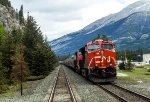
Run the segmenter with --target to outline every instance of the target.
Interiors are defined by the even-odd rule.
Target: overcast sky
[[[47,36],[50,41],[57,38],[69,33],[76,31],[81,29],[87,25],[101,18],[110,14],[116,13],[118,12],[128,5],[134,2],[139,1],[137,0],[9,0],[11,1],[14,8],[19,9],[22,3],[24,6],[24,16],[26,16],[28,11],[30,12],[30,16],[31,14],[36,20],[38,24],[41,28],[42,32]]]

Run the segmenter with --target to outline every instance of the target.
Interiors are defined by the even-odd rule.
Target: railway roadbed
[[[64,67],[66,74],[67,72],[68,77],[70,80],[71,84],[75,84],[74,85],[77,91],[81,98],[82,102],[150,102],[150,98],[143,94],[139,94],[135,91],[136,92],[133,92],[129,89],[126,90],[125,88],[121,86],[119,88],[120,83],[118,81],[117,84],[111,83],[100,83],[102,84],[93,83],[88,80],[82,76],[75,72],[69,68],[65,66]],[[100,88],[100,86],[103,87],[105,88]],[[104,90],[107,89],[108,91]],[[111,92],[108,92],[109,91]]]
[[[137,93],[125,88],[115,84],[110,84],[102,85],[98,84],[98,86],[104,90],[118,99],[122,102],[150,102],[150,98],[147,97],[141,94]]]
[[[64,66],[65,72],[66,72],[69,79],[70,79],[70,83],[73,85],[81,99],[82,102],[120,102],[120,101],[109,94],[103,90],[101,89],[96,85],[90,82],[82,76],[78,74],[72,70]]]
[[[56,76],[55,80],[53,84],[53,88],[52,86],[51,91],[49,95],[48,94],[48,99],[45,101],[43,102],[81,102],[78,96],[76,95],[75,90],[73,90],[71,85],[69,81],[65,72],[64,71],[63,67],[61,65],[60,68],[59,67],[57,78]]]
[[[146,96],[150,98],[150,81],[144,81],[140,83],[136,81],[137,82],[133,81],[127,81],[123,80],[125,81],[120,80],[116,80],[118,81],[114,83],[118,83],[116,84],[120,86],[128,89],[141,94]]]

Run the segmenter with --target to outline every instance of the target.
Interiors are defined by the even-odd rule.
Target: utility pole
[[[20,50],[20,61],[21,59],[20,66],[20,80],[21,84],[20,82],[21,92],[21,97],[23,95],[23,91],[22,82],[23,81],[22,78],[23,80],[22,75],[22,45],[21,43]]]
[[[124,48],[124,56],[125,64],[127,59],[126,56],[126,50]]]

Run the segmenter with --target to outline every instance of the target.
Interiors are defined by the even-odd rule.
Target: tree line
[[[101,37],[99,33],[97,36],[96,34],[96,36],[92,41],[99,39],[101,39],[105,41],[108,41],[109,40],[106,34],[102,34]]]
[[[136,61],[140,62],[143,61],[143,56],[142,58],[144,51],[143,53],[143,49],[139,48],[136,50],[125,50],[117,51],[117,60],[121,60],[124,61],[125,59],[129,60]]]
[[[51,49],[48,42],[46,37],[44,37],[40,29],[40,28],[35,20],[32,16],[28,15],[27,20],[24,19],[23,14],[23,7],[22,5],[20,12],[20,23],[22,27],[18,28],[13,27],[11,32],[9,33],[5,32],[3,24],[0,21],[0,93],[1,93],[6,90],[7,90],[8,86],[15,83],[20,81],[22,77],[23,81],[27,81],[30,76],[42,76],[44,77],[48,75],[58,64],[57,58],[56,57],[54,53]],[[4,0],[0,0],[2,1]]]

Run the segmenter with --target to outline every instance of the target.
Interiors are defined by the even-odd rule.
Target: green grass
[[[27,81],[32,81],[39,80],[44,78],[46,77],[42,75],[40,76],[31,76],[27,77]]]
[[[20,86],[21,88],[20,83],[16,82],[18,83],[16,83],[10,86],[9,87],[5,92],[0,95],[0,97],[7,97],[12,96],[16,96],[16,93],[17,95],[20,91]],[[27,87],[29,86],[26,82],[23,82],[22,86],[23,84],[23,89],[29,88]]]
[[[0,96],[0,97],[4,97],[5,96],[6,97],[11,96],[15,96],[15,92],[19,90],[20,88],[20,87],[19,83],[16,83],[8,87],[8,89],[3,92]]]
[[[15,83],[10,86],[8,86],[7,84],[2,87],[5,87],[7,85],[7,89],[0,94],[0,97],[9,97],[13,96],[20,95],[20,89],[21,85],[20,87],[20,82],[17,82]],[[39,80],[45,78],[45,76],[29,76],[28,78],[27,76],[27,81],[25,82],[23,82],[23,89],[30,89],[32,86],[31,82],[32,83],[37,82]]]
[[[129,77],[117,77],[118,80],[122,80],[127,81],[125,80],[131,81],[133,80]]]
[[[144,67],[149,67],[150,69],[150,64],[146,64],[148,65],[144,65]]]
[[[121,77],[123,76],[119,77],[118,76],[118,80],[122,80],[135,81],[140,81],[138,80],[145,81],[149,81],[150,83],[150,72],[147,71],[150,69],[150,65],[143,65],[145,66],[137,67],[133,67],[135,68],[131,71],[125,70],[118,70],[117,72],[126,74],[129,76]]]

